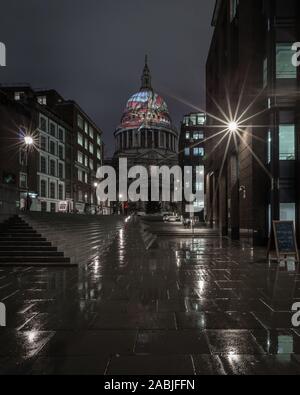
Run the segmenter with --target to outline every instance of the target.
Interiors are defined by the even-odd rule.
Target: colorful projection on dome
[[[137,128],[155,126],[161,127],[159,126],[169,127],[171,123],[167,105],[161,96],[151,91],[140,91],[132,96],[128,101],[126,107],[125,111],[122,118],[121,125],[122,128]]]

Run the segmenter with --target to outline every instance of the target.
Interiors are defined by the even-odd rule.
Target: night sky
[[[4,42],[7,48],[7,68],[0,68],[0,83],[11,83],[26,82],[38,89],[55,89],[67,99],[76,100],[81,106],[102,129],[107,147],[107,155],[112,155],[114,148],[113,132],[119,122],[128,98],[140,89],[140,77],[143,69],[145,53],[149,54],[149,64],[152,74],[153,88],[164,97],[168,105],[174,125],[178,127],[184,114],[195,110],[173,98],[178,97],[202,108],[205,108],[205,64],[212,33],[211,22],[215,0],[25,0],[1,0],[0,27],[0,42]]]

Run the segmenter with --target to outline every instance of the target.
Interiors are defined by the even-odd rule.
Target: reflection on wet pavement
[[[215,238],[201,239],[188,239],[160,238],[158,248],[146,252],[139,231],[139,225],[133,220],[123,224],[122,229],[117,229],[116,236],[105,248],[99,248],[99,255],[90,262],[84,262],[77,268],[0,268],[0,300],[6,304],[8,328],[0,328],[0,373],[43,374],[285,374],[300,374],[300,332],[291,325],[291,305],[300,300],[300,280],[299,267],[292,263],[287,264],[267,263],[264,250],[254,250],[245,245]]]

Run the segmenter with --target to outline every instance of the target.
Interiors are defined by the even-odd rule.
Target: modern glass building
[[[227,138],[220,142],[222,135],[218,135],[207,142],[206,147],[207,152],[206,171],[207,201],[211,225],[219,226],[225,235],[229,233],[236,240],[244,231],[252,237],[255,244],[266,244],[272,220],[294,220],[299,238],[300,233],[299,202],[299,141],[298,134],[300,125],[299,88],[299,69],[293,65],[292,58],[295,53],[292,48],[294,43],[299,41],[299,20],[300,12],[297,0],[258,0],[249,2],[245,0],[217,0],[213,17],[214,32],[207,63],[207,112],[227,122],[236,121],[239,128],[238,133],[233,133],[227,148]],[[210,116],[208,122],[211,137],[217,132],[223,124]]]

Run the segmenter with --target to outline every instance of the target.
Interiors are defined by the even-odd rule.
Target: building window
[[[280,203],[280,220],[283,221],[293,221],[295,224],[296,220],[296,207],[295,203]]]
[[[47,212],[47,202],[41,202],[41,211],[43,212]]]
[[[78,140],[77,140],[79,145],[82,146],[83,146],[83,135],[80,133],[78,133]]]
[[[37,100],[40,105],[47,105],[47,97],[45,96],[38,96]]]
[[[230,0],[230,21],[234,21],[232,20],[236,17],[237,13],[237,10],[239,2],[239,0]]]
[[[19,101],[23,98],[24,94],[24,92],[15,92],[14,95],[14,99],[15,101]]]
[[[45,157],[42,156],[41,159],[41,164],[40,168],[42,173],[46,174],[47,172],[46,165],[46,161]]]
[[[61,142],[64,142],[64,130],[60,128],[59,129],[58,133],[59,139]]]
[[[89,134],[89,126],[87,122],[85,122],[84,125],[84,130],[87,135]]]
[[[86,156],[84,156],[84,163],[85,167],[88,167],[88,157]]]
[[[270,164],[271,163],[272,155],[272,134],[270,130],[268,132],[267,150],[268,151],[267,154],[267,160],[268,162],[266,163]]]
[[[89,151],[92,155],[94,152],[94,148],[92,143],[89,143]]]
[[[19,180],[19,184],[20,188],[25,189],[28,187],[27,184],[27,174],[23,173],[20,173]]]
[[[43,117],[41,117],[40,120],[40,129],[45,132],[47,132],[47,122],[45,118]]]
[[[101,150],[99,149],[97,149],[97,159],[101,160]]]
[[[47,146],[45,145],[47,145],[47,141],[45,137],[43,136],[41,136],[40,141],[40,146],[41,150],[45,151],[47,150]]]
[[[78,162],[81,164],[83,164],[83,156],[82,152],[78,151]]]
[[[50,185],[50,197],[51,199],[55,199],[55,183],[51,182]]]
[[[52,123],[50,123],[50,132],[51,136],[56,137],[56,128],[54,124]]]
[[[190,154],[190,148],[185,148],[184,152],[185,156],[189,156]]]
[[[53,155],[55,155],[55,143],[52,141],[50,141],[50,153]]]
[[[83,130],[84,122],[82,117],[78,114],[77,119],[77,124],[80,129]]]
[[[64,178],[63,164],[61,163],[59,163],[59,178],[62,179]]]
[[[78,201],[81,202],[83,201],[83,193],[80,189],[78,192]]]
[[[59,197],[58,195],[59,200],[62,200],[60,201],[64,200],[63,191],[63,185],[60,184],[59,186],[58,193]]]
[[[46,198],[47,197],[46,186],[46,182],[45,180],[41,180],[40,190],[40,194],[42,198]]]
[[[186,138],[185,136],[186,140],[190,140],[190,132],[186,132]]]
[[[100,147],[101,145],[101,137],[98,133],[97,135],[97,143]]]
[[[193,139],[196,140],[203,140],[204,136],[204,134],[200,132],[195,132],[193,135]]]
[[[82,182],[83,180],[83,173],[79,168],[78,170],[78,181]]]
[[[194,156],[204,156],[204,148],[194,148],[193,151]]]
[[[295,126],[293,125],[280,125],[279,128],[279,152],[280,160],[295,160]]]
[[[94,139],[94,130],[91,125],[89,128],[89,135],[91,139]]]
[[[197,118],[197,125],[204,125],[206,121],[206,115],[204,114],[200,114],[202,115],[198,115]]]
[[[60,145],[59,146],[59,157],[62,161],[64,158],[64,147]]]
[[[292,44],[288,43],[284,44],[280,44],[276,44],[276,78],[279,79],[296,79],[297,75],[297,71],[293,64],[292,63],[292,57],[294,53],[291,48]]]
[[[265,58],[263,64],[263,86],[264,88],[267,87],[268,83],[268,60],[269,59]]]
[[[54,177],[56,176],[55,167],[55,162],[54,160],[50,160],[50,175]]]
[[[89,166],[91,170],[94,170],[94,162],[91,158],[89,161]]]

